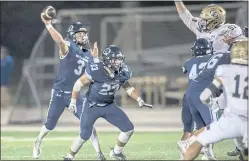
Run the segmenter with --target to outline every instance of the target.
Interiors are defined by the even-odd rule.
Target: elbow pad
[[[133,87],[131,87],[126,90],[126,91],[128,95],[132,95],[130,94],[136,89]]]

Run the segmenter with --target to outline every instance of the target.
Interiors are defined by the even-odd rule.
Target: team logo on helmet
[[[108,55],[111,51],[110,48],[106,48],[103,52],[104,55]]]
[[[218,14],[215,10],[211,10],[213,11],[210,11],[211,16],[216,17],[218,16]]]

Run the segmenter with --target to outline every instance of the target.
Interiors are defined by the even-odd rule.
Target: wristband
[[[53,26],[51,24],[47,24],[46,26],[47,30],[50,30]]]
[[[141,97],[138,97],[137,99],[137,103],[138,102],[142,101]]]
[[[76,104],[76,99],[71,99],[71,104]]]

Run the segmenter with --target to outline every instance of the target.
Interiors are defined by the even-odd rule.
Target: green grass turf
[[[124,153],[129,160],[175,160],[179,159],[179,152],[176,143],[181,136],[181,132],[135,132],[134,134],[125,148]],[[35,139],[39,132],[10,132],[6,131],[1,133],[1,160],[28,160],[32,159],[32,153],[33,143]],[[43,146],[43,151],[42,155],[40,159],[45,160],[62,160],[63,157],[67,152],[71,144],[73,139],[78,135],[78,132],[53,132],[48,135],[44,141]],[[114,147],[118,133],[112,132],[99,132],[98,134],[102,150],[107,159],[110,160],[109,156],[110,148]],[[214,150],[215,154],[219,160],[237,160],[238,157],[227,157],[226,152],[234,148],[234,145],[232,140],[221,142],[215,145],[215,149]],[[93,160],[97,157],[89,140],[82,148],[78,154],[76,155],[76,159],[81,160]]]

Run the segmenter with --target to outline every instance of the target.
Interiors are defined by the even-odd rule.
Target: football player
[[[130,69],[124,62],[124,55],[117,46],[111,45],[103,50],[102,55],[102,59],[96,59],[92,62],[86,67],[85,74],[79,79],[76,82],[73,89],[71,102],[69,107],[76,109],[76,99],[81,88],[89,83],[89,89],[86,93],[83,105],[83,112],[81,113],[80,128],[80,135],[74,140],[72,144],[69,152],[63,160],[72,160],[85,142],[89,139],[94,124],[97,119],[101,117],[103,118],[113,125],[119,128],[121,132],[117,139],[117,143],[110,153],[110,157],[119,160],[125,160],[125,156],[122,151],[124,147],[127,143],[133,133],[134,127],[132,123],[122,109],[117,106],[114,102],[114,97],[115,93],[119,90],[121,86],[124,88],[128,95],[137,101],[140,107],[147,107],[152,108],[152,105],[146,104],[139,95],[133,86],[128,81],[131,77],[132,73]]]
[[[55,128],[59,118],[63,112],[65,108],[69,106],[71,98],[71,92],[76,81],[84,72],[87,63],[93,59],[93,55],[97,56],[98,50],[97,43],[94,44],[94,48],[92,52],[84,47],[88,42],[88,37],[87,30],[85,26],[79,22],[77,22],[71,25],[70,26],[67,31],[67,38],[63,39],[61,35],[52,25],[50,20],[46,20],[42,17],[44,13],[41,13],[41,18],[53,40],[58,44],[59,48],[59,53],[60,61],[59,70],[54,82],[51,93],[51,97],[48,110],[46,121],[42,127],[38,136],[35,142],[33,150],[33,155],[35,158],[39,158],[41,154],[43,140],[46,135]],[[92,134],[91,140],[95,149],[97,153],[98,160],[105,160],[100,148],[98,138],[95,129],[93,129]],[[80,119],[80,115],[81,109],[79,109],[74,113],[77,118]],[[82,101],[80,97],[76,100],[78,104],[82,104],[83,99]],[[77,106],[80,108],[82,106]]]
[[[235,141],[236,148],[234,150],[227,152],[227,155],[230,156],[236,156],[240,154],[240,151],[238,147],[239,145],[237,139],[233,140]],[[247,38],[248,36],[248,28],[246,25],[244,28],[244,34]]]
[[[215,73],[215,77],[211,84],[201,93],[200,98],[203,103],[207,104],[211,99],[211,97],[219,97],[219,90],[223,89],[226,94],[227,98],[227,106],[224,111],[224,113],[218,121],[212,123],[206,127],[201,130],[197,136],[194,142],[187,150],[184,157],[185,160],[191,160],[195,159],[198,155],[202,146],[212,143],[216,143],[225,139],[238,138],[242,138],[243,146],[239,147],[241,152],[241,159],[248,159],[247,130],[248,126],[247,122],[248,120],[248,116],[247,112],[248,108],[248,47],[248,38],[244,39],[240,39],[236,40],[232,46],[231,51],[231,63],[224,65],[220,65],[217,69]]]
[[[179,1],[175,1],[175,6],[176,4],[177,11],[180,17],[186,26],[195,34],[197,38],[204,38],[208,40],[213,45],[214,53],[222,52],[226,52],[229,48],[230,44],[235,40],[239,38],[243,35],[241,28],[238,25],[225,23],[226,19],[226,11],[221,6],[214,4],[209,5],[202,9],[200,16],[201,17],[193,17],[192,15],[187,9],[181,0],[177,0]]]
[[[193,58],[192,58],[188,60],[184,63],[183,72],[183,73],[187,75],[189,83],[198,76],[199,72],[204,68],[207,62],[210,58],[213,52],[213,49],[211,43],[210,43],[205,39],[201,38],[196,40],[192,48],[191,49]],[[193,130],[193,121],[190,109],[188,103],[186,99],[186,94],[184,94],[182,108],[182,121],[184,129],[183,128],[184,133],[181,139],[181,141],[183,141],[189,138]],[[183,159],[183,157],[180,153],[180,158]]]
[[[206,104],[203,104],[199,98],[203,90],[212,82],[215,71],[218,66],[222,64],[226,64],[230,63],[230,57],[228,53],[217,53],[211,57],[204,68],[199,74],[199,76],[192,81],[190,83],[187,89],[186,96],[188,102],[191,109],[191,112],[194,120],[196,124],[196,129],[199,130],[204,127],[210,124],[213,120],[211,113],[212,113],[209,109]],[[186,149],[186,144],[191,144],[193,140],[194,135],[185,141],[181,142],[182,143],[178,145],[182,153],[184,153]],[[208,159],[215,159],[211,147],[207,148],[206,148],[208,156]],[[219,91],[220,93],[223,91]]]

